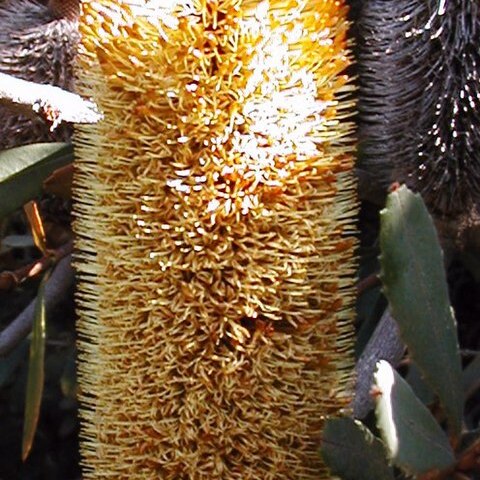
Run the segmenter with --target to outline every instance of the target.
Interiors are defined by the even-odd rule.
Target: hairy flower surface
[[[62,8],[56,14],[53,8],[58,2],[50,1],[52,9],[33,0],[8,0],[0,3],[0,72],[37,83],[54,85],[73,91],[73,61],[78,39],[77,20],[74,15],[64,16],[66,7],[74,10],[79,4],[73,0],[64,0]],[[62,141],[69,139],[72,132],[71,126],[61,125],[53,133],[43,119],[32,119],[22,115],[14,114],[6,107],[0,105],[0,150],[28,143],[57,140]]]
[[[393,181],[406,182],[410,187],[422,193],[430,209],[438,214],[456,216],[471,209],[478,201],[480,194],[480,56],[480,9],[478,0],[365,0],[359,24],[360,36],[359,52],[361,137],[364,156],[376,174],[383,168],[387,184]]]
[[[93,98],[106,117],[99,125],[79,126],[76,135],[77,168],[75,180],[79,324],[84,478],[242,479],[311,479],[328,478],[317,454],[324,416],[342,411],[349,403],[355,241],[353,237],[356,205],[352,175],[352,124],[347,120],[353,107],[346,69],[348,62],[346,8],[342,0],[268,1],[236,0],[157,2],[84,1],[80,25],[82,38],[78,69],[78,93]]]

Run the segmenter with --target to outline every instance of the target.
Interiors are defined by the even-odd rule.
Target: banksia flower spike
[[[361,140],[366,161],[375,171],[384,170],[386,182],[397,181],[406,182],[412,188],[421,192],[433,213],[449,216],[471,210],[479,199],[480,190],[480,9],[477,0],[365,0],[359,25],[360,35],[359,47]]]
[[[95,100],[105,117],[98,125],[79,126],[76,134],[75,223],[77,242],[80,372],[84,479],[328,479],[317,453],[324,417],[348,409],[350,388],[354,270],[354,218],[356,210],[352,172],[352,88],[345,73],[348,63],[346,5],[339,0],[275,1],[234,0],[158,2],[160,6],[106,0],[83,3],[80,25],[82,39],[78,67],[78,93]]]
[[[77,27],[79,0],[50,0],[48,7],[32,0],[7,0],[0,4],[0,72],[12,75],[32,82],[55,85],[73,91],[73,64],[78,38]],[[11,110],[0,106],[0,149],[36,142],[57,140],[61,141],[69,139],[72,130],[70,126],[63,125],[51,132],[48,125],[41,119],[33,120],[22,115],[12,114]]]

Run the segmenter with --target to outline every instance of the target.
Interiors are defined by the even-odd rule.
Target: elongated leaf
[[[42,219],[36,202],[31,201],[24,205],[24,210],[29,222],[31,231],[33,236],[36,247],[45,255],[47,254],[47,242],[44,228]]]
[[[50,193],[65,199],[71,199],[72,195],[72,189],[74,169],[73,164],[71,163],[54,171],[45,181],[43,185],[45,192]]]
[[[405,379],[412,389],[418,399],[422,401],[422,403],[428,406],[434,404],[436,397],[433,393],[431,389],[426,383],[421,374],[417,366],[412,362],[405,377]]]
[[[6,150],[0,153],[0,219],[12,212],[37,196],[41,193],[43,181],[56,169],[73,162],[73,149],[71,145],[66,143],[39,143]]]
[[[384,289],[393,315],[398,323],[402,339],[408,347],[411,355],[433,391],[438,395],[447,415],[451,429],[458,434],[461,426],[463,404],[460,357],[454,316],[449,301],[446,279],[441,251],[433,223],[420,196],[413,193],[404,186],[389,195],[386,206],[381,215],[381,255],[380,259]]]
[[[337,475],[344,480],[394,480],[393,472],[388,463],[385,448],[380,440],[375,437],[361,422],[348,418],[335,418],[327,421],[325,425],[322,437],[321,454],[326,464],[331,470],[333,474]]]
[[[392,461],[409,474],[418,475],[434,469],[442,470],[453,465],[456,460],[447,437],[435,419],[421,401],[416,397],[408,384],[393,369],[388,362],[381,360],[377,365],[377,370],[374,376],[377,390],[376,403],[377,422]]]
[[[22,458],[24,462],[29,454],[31,449],[38,422],[39,415],[44,383],[44,364],[45,348],[46,326],[46,317],[44,297],[45,285],[49,276],[49,272],[47,272],[42,279],[37,296],[34,315],[34,320],[30,350],[25,409],[22,448]]]
[[[5,248],[17,248],[22,249],[34,247],[35,245],[33,238],[29,233],[24,235],[9,235],[1,239],[1,246]]]

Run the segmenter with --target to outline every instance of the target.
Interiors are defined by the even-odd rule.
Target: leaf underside
[[[377,390],[376,401],[376,407],[377,423],[393,463],[409,474],[418,475],[434,469],[442,470],[452,466],[455,461],[455,457],[445,433],[432,415],[422,402],[417,398],[408,384],[386,361],[382,360],[377,364],[377,371],[375,375],[375,385]]]

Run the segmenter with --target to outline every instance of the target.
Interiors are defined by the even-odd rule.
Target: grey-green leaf
[[[334,418],[326,421],[322,437],[321,454],[325,463],[334,474],[345,480],[394,480],[393,472],[388,463],[385,448],[380,440],[375,437],[361,422],[348,418]]]
[[[402,339],[408,347],[411,355],[427,382],[438,397],[445,410],[452,431],[458,434],[461,427],[463,404],[461,376],[461,367],[455,320],[450,304],[441,250],[433,223],[420,196],[413,193],[403,186],[388,196],[386,208],[381,212],[381,274],[385,294],[389,302],[392,313],[398,323]]]
[[[0,152],[0,220],[4,217],[40,194],[44,180],[54,171],[60,167],[73,162],[73,147],[66,143],[38,143],[10,149]]]
[[[37,295],[34,314],[34,319],[30,349],[25,408],[22,447],[22,459],[25,461],[28,456],[32,446],[35,434],[39,416],[44,383],[44,361],[45,353],[46,323],[45,300],[44,296],[45,286],[49,276],[47,271],[42,280]]]
[[[443,470],[452,466],[456,460],[446,435],[424,404],[416,397],[408,384],[386,361],[382,360],[377,365],[377,370],[374,376],[377,390],[376,399],[376,407],[377,423],[393,463],[409,474],[419,475],[433,469]]]
[[[27,248],[31,248],[35,247],[35,243],[31,234],[26,234],[22,235],[8,235],[1,239],[1,246],[5,248],[17,248],[22,249]]]

